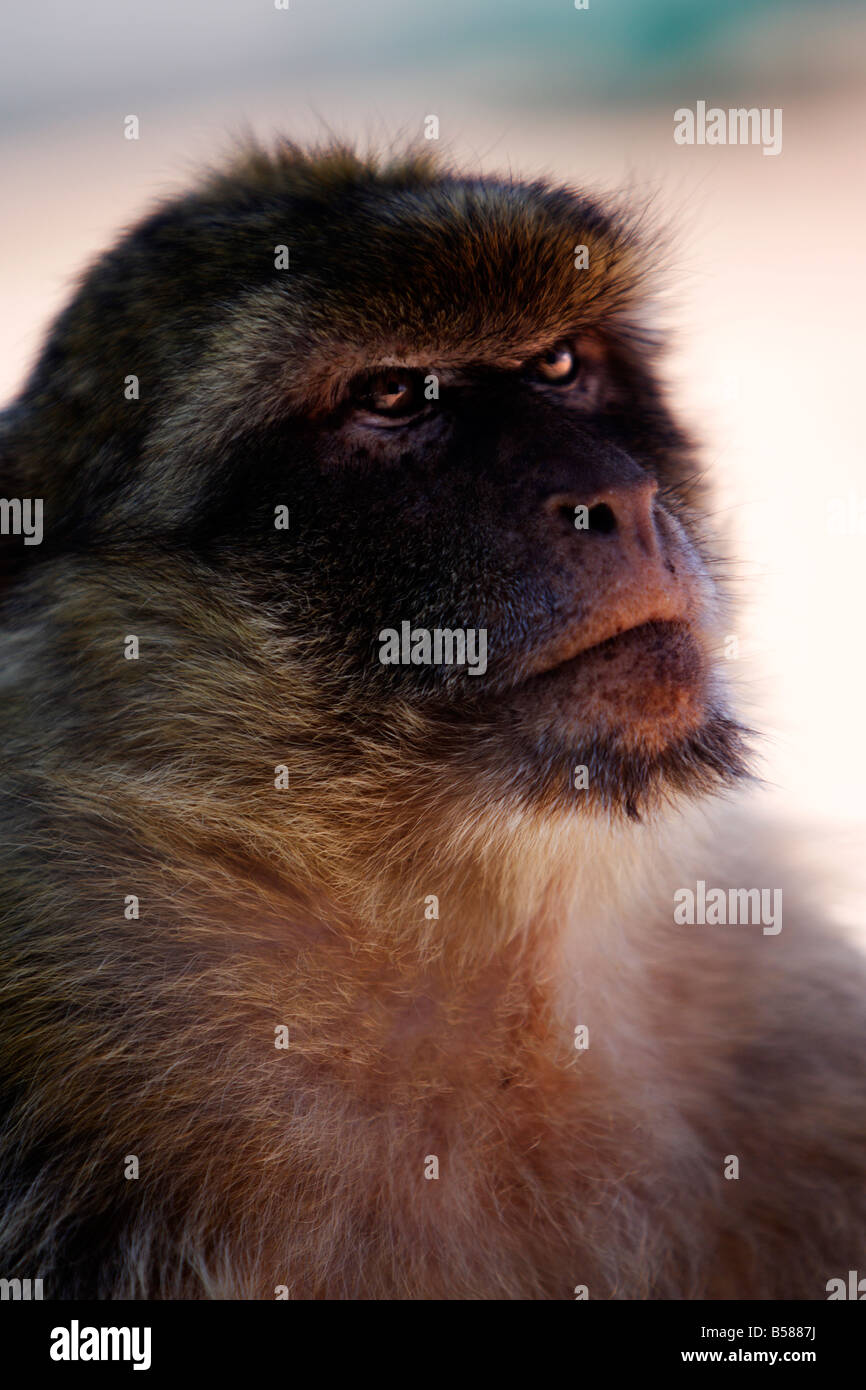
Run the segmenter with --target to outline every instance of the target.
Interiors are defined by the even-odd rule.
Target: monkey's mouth
[[[691,625],[683,620],[654,618],[639,623],[599,640],[592,641],[580,647],[569,656],[539,671],[537,675],[553,674],[570,668],[577,669],[579,665],[595,657],[604,662],[615,661],[619,652],[630,648],[637,650],[648,648],[658,653],[664,650],[667,643],[674,641],[680,643],[685,638],[691,639],[692,634]]]
[[[571,652],[566,657],[530,674],[513,689],[510,703],[520,709],[522,722],[556,724],[562,733],[570,730],[594,733],[630,744],[639,741],[645,749],[650,745],[660,748],[696,730],[706,717],[708,706],[708,660],[694,627],[686,620],[653,618]]]

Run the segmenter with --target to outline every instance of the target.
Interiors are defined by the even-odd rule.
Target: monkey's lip
[[[681,615],[660,614],[636,622],[611,629],[591,629],[584,635],[559,644],[552,652],[540,654],[530,665],[524,676],[524,681],[575,667],[593,654],[613,655],[621,645],[626,645],[622,639],[629,639],[628,645],[646,640],[653,643],[666,638],[683,638],[691,634],[691,624]]]
[[[608,736],[624,743],[658,751],[701,726],[708,714],[708,662],[705,649],[692,623],[679,619],[649,619],[587,645],[523,679],[512,691],[512,698],[506,702],[518,716],[522,727],[543,737],[554,730],[573,735]]]

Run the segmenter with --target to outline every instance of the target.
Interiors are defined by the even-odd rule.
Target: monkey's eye
[[[420,371],[399,367],[383,369],[358,381],[352,393],[356,408],[384,416],[401,417],[416,413],[424,405],[423,375]]]
[[[574,381],[579,371],[579,359],[572,343],[565,339],[556,343],[553,347],[529,364],[529,373],[537,379],[546,383],[556,385],[567,385]]]

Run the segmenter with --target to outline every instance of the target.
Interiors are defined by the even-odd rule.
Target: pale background
[[[657,216],[673,226],[676,242],[669,314],[678,331],[674,370],[690,421],[702,437],[718,484],[720,516],[734,531],[745,600],[737,678],[765,738],[763,796],[775,811],[812,824],[832,844],[840,902],[852,906],[850,868],[863,869],[866,775],[864,625],[866,532],[834,536],[827,525],[827,502],[852,494],[866,513],[863,452],[864,225],[866,221],[863,91],[866,13],[852,5],[745,0],[591,0],[588,12],[575,11],[572,0],[292,0],[287,12],[264,0],[88,0],[78,4],[6,0],[0,25],[0,304],[0,401],[11,399],[75,273],[158,196],[180,188],[246,129],[322,138],[329,131],[365,143],[420,136],[425,115],[436,114],[450,153],[482,169],[554,174],[596,189],[629,185],[639,196],[654,193]],[[757,146],[682,148],[672,143],[673,111],[702,99],[709,105],[783,107],[783,153],[769,158]],[[123,139],[123,118],[133,112],[142,122],[139,142]]]

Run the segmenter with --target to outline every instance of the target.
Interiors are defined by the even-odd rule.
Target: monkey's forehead
[[[263,419],[287,409],[314,412],[332,407],[352,376],[377,364],[400,362],[441,371],[479,366],[513,369],[566,335],[601,326],[607,332],[639,333],[655,254],[653,244],[638,237],[628,219],[580,192],[540,182],[458,176],[423,157],[407,156],[382,166],[337,149],[313,156],[288,145],[269,155],[257,151],[147,218],[95,265],[57,328],[33,379],[37,389],[68,374],[75,392],[86,388],[90,410],[119,363],[136,359],[157,389],[163,375],[199,388],[223,407]]]
[[[194,279],[185,278],[185,299],[193,291],[203,312],[216,308],[212,325],[217,348],[242,368],[263,363],[279,375],[292,399],[299,392],[324,403],[334,398],[345,379],[377,362],[399,362],[443,370],[479,365],[513,369],[566,334],[602,325],[607,329],[639,317],[654,252],[623,219],[582,194],[549,184],[466,178],[436,171],[427,164],[378,167],[326,158],[285,165],[264,161],[222,177],[140,234],[165,245],[183,272],[185,257],[196,266]]]

